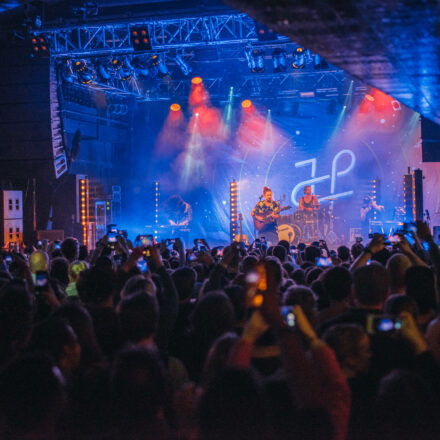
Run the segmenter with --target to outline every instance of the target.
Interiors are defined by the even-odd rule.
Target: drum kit
[[[304,242],[309,243],[323,239],[330,243],[334,243],[338,240],[333,228],[334,223],[333,206],[334,199],[326,199],[331,202],[328,208],[320,207],[316,207],[310,211],[298,210],[292,214],[282,215],[277,219],[277,231],[279,240],[286,240],[291,244],[296,245],[300,242]]]

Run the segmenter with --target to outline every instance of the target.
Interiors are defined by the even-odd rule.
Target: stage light
[[[130,28],[131,43],[135,51],[148,50],[152,49],[150,37],[148,29],[146,25],[144,26],[135,26]]]
[[[304,68],[306,60],[305,57],[304,49],[301,47],[297,47],[293,53],[292,67],[295,69],[299,69]]]
[[[177,112],[181,110],[181,106],[177,103],[174,103],[170,106],[170,110],[174,112]]]
[[[175,60],[177,64],[180,68],[182,72],[185,76],[190,75],[188,74],[192,72],[192,69],[190,65],[184,60],[183,55],[176,54]]]
[[[38,35],[31,35],[32,52],[34,56],[43,57],[48,57],[50,56],[49,45],[46,37],[42,34]]]
[[[135,57],[133,60],[133,64],[136,70],[136,75],[142,79],[145,79],[150,76],[150,72],[147,65],[147,61],[144,58],[140,57]]]
[[[122,68],[124,63],[123,64],[123,60],[118,58],[113,58],[111,62],[111,64],[114,70],[116,71]]]
[[[194,77],[193,79],[192,77],[191,83],[194,85],[198,85],[202,83],[202,78],[200,77]]]
[[[243,100],[241,104],[244,109],[249,109],[252,105],[252,101],[248,99],[244,100]]]
[[[63,80],[64,81],[68,83],[73,83],[75,79],[75,75],[73,73],[69,62],[65,61],[58,63],[58,71],[61,72],[61,76]]]
[[[254,49],[251,53],[248,59],[248,64],[250,68],[253,73],[263,73],[265,70],[264,51],[263,51],[259,49]]]
[[[259,41],[272,41],[277,40],[277,35],[274,31],[263,24],[259,23],[255,21],[255,30],[257,37]]]
[[[230,238],[231,242],[234,241],[236,235],[238,231],[238,185],[235,179],[230,183]]]
[[[126,81],[132,78],[134,69],[130,62],[130,61],[127,57],[123,60],[123,64],[120,70],[120,76],[123,81]]]
[[[365,98],[371,102],[374,102],[375,100],[375,99],[372,95],[368,94],[367,95],[366,93]]]
[[[162,78],[166,77],[169,73],[168,69],[165,63],[163,55],[155,55],[151,58],[149,66],[150,71],[153,76],[158,76]]]
[[[95,65],[97,73],[100,79],[104,81],[108,81],[111,77],[111,75],[107,69],[107,68],[104,61],[99,60],[95,62]]]
[[[86,61],[84,60],[77,60],[73,63],[73,67],[77,74],[78,79],[80,83],[85,84],[89,84],[93,81],[95,77],[95,73],[93,69],[88,67]]]
[[[287,54],[285,50],[277,48],[273,51],[272,55],[273,69],[274,73],[276,73],[283,72],[287,70],[287,62],[286,58]]]

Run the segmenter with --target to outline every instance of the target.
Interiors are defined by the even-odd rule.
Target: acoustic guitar
[[[274,218],[272,213],[268,213],[264,215],[254,215],[254,226],[256,231],[260,231],[266,225],[275,221],[275,218]],[[288,210],[292,208],[291,206],[280,207],[279,213]]]
[[[241,213],[238,215],[239,223],[239,228],[240,234],[235,236],[235,241],[238,242],[244,242],[246,246],[249,246],[248,237],[242,233],[242,223],[243,217]]]

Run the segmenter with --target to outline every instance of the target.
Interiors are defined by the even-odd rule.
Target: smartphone
[[[425,241],[423,241],[422,244],[423,249],[427,252],[429,251],[429,243]]]
[[[35,284],[35,288],[36,292],[39,292],[45,289],[48,285],[49,279],[48,272],[44,271],[37,271],[36,273]]]
[[[261,291],[259,291],[259,287],[261,282],[261,277],[260,273],[256,271],[252,271],[247,274],[245,279],[246,285],[245,289],[246,295],[246,306],[249,308],[258,308],[262,306],[263,300],[263,296]]]
[[[324,240],[319,240],[319,243],[320,247],[325,247],[326,245],[326,241]]]
[[[405,238],[412,247],[415,243],[415,240],[412,234],[411,233],[408,233],[404,234],[404,236]]]
[[[407,231],[415,233],[417,232],[417,227],[415,223],[414,222],[404,223],[404,227]]]
[[[385,240],[385,244],[387,245],[399,243],[400,239],[399,235],[395,234],[393,235],[389,235]]]
[[[142,258],[138,260],[137,265],[137,266],[142,273],[143,273],[147,272],[148,268],[147,261],[144,259]]]
[[[116,243],[118,234],[114,232],[108,232],[107,237],[108,243],[110,243],[110,245]]]
[[[206,251],[207,249],[205,244],[202,239],[197,239],[195,242],[196,247],[197,251],[202,252]]]
[[[366,322],[366,329],[368,333],[373,334],[382,333],[386,333],[402,329],[402,318],[396,316],[392,316],[380,315],[368,314]]]
[[[356,237],[355,240],[357,243],[361,243],[363,240],[363,238],[359,236],[360,237]]]
[[[282,306],[280,310],[283,320],[289,328],[294,328],[295,326],[295,321],[294,306]]]
[[[147,247],[154,246],[155,244],[154,236],[152,235],[142,235],[144,236],[140,236],[142,246]]]
[[[315,264],[319,267],[328,267],[332,265],[332,263],[331,258],[328,258],[321,257],[317,258],[317,264]]]
[[[217,248],[216,254],[218,257],[223,256],[223,248]]]
[[[13,259],[11,255],[10,254],[6,254],[5,259],[5,260],[8,265],[12,263]]]
[[[292,249],[291,247],[290,252],[292,255],[297,255],[298,253],[298,249]]]
[[[193,262],[197,260],[197,256],[192,253],[190,253],[187,255],[187,259],[189,262]]]
[[[107,227],[107,234],[111,233],[115,233],[117,236],[118,232],[117,225],[115,224],[108,224]]]

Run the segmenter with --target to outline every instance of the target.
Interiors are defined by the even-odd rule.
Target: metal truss
[[[234,94],[235,98],[290,99],[304,100],[317,99],[330,99],[334,97],[341,97],[346,94],[348,89],[346,76],[342,70],[335,69],[327,71],[304,72],[300,71],[285,73],[247,75],[242,77],[239,83],[234,86]],[[188,98],[191,88],[191,79],[182,79],[158,83],[154,86],[149,88],[141,100],[146,101],[162,101],[184,99]],[[203,81],[212,101],[226,101],[231,84],[221,76],[213,78],[204,78]],[[361,82],[357,81],[351,93],[356,96],[365,94],[366,88]]]
[[[35,30],[35,34],[44,34],[49,41],[51,57],[84,57],[114,54],[127,54],[134,53],[130,37],[130,26],[138,25],[147,26],[153,51],[236,44],[258,43],[255,21],[246,14],[229,14],[227,15],[216,15],[156,20],[134,20],[128,23],[102,24],[90,24],[72,27],[50,28]],[[286,37],[278,35],[276,41],[285,43],[290,40]]]

